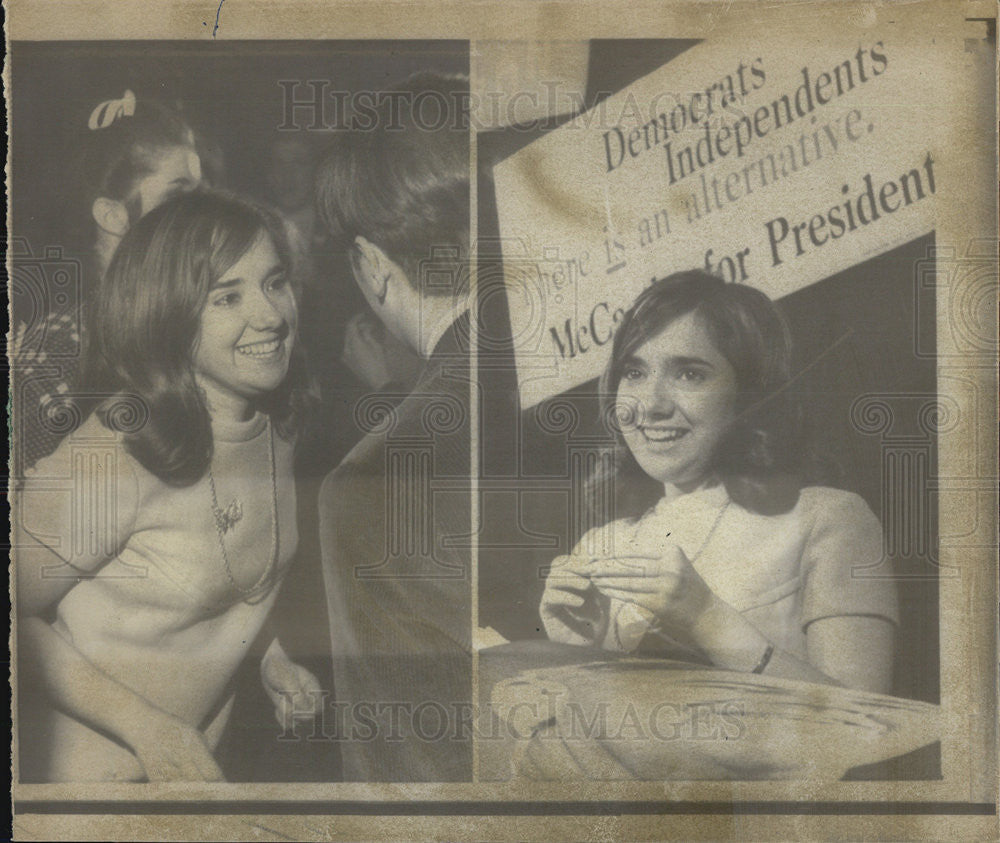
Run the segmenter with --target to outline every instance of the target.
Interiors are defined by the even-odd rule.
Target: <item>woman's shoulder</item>
[[[846,490],[837,488],[820,486],[806,486],[801,489],[797,506],[820,514],[827,512],[863,514],[874,515],[870,507],[863,497],[856,493]]]
[[[845,532],[859,536],[864,534],[881,535],[881,526],[878,518],[864,498],[858,494],[846,490],[828,487],[804,487],[801,491],[796,509],[803,520],[811,525],[811,532],[814,538],[833,532]]]
[[[116,425],[116,419],[96,410],[81,418],[71,419],[59,444],[51,454],[43,458],[25,472],[26,482],[38,477],[62,477],[77,476],[80,472],[97,471],[105,473],[110,469],[116,474],[137,477],[147,473],[128,451],[124,441],[124,429]],[[79,410],[74,405],[69,415],[78,414]]]
[[[110,528],[116,530],[114,541],[119,541],[134,525],[137,512],[149,489],[148,475],[125,450],[120,433],[108,427],[96,413],[92,413],[62,439],[56,450],[26,470],[17,488],[22,527],[38,535],[69,537],[75,530],[86,529],[93,535]],[[116,517],[109,521],[106,516],[112,510]]]

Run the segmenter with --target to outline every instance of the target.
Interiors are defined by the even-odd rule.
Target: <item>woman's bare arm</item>
[[[149,780],[222,780],[222,775],[200,731],[157,707],[103,671],[60,634],[40,615],[58,602],[89,572],[69,565],[53,551],[15,525],[15,571],[18,615],[19,662],[23,670],[37,678],[55,706],[81,721],[116,736],[134,750]]]
[[[884,617],[856,615],[823,618],[812,622],[806,629],[808,660],[825,673],[848,687],[884,694],[892,694],[893,670],[895,647],[895,625]]]
[[[38,678],[56,706],[82,722],[116,736],[133,749],[149,781],[184,780],[218,781],[224,778],[200,732],[177,718],[159,709],[100,669],[42,619],[30,616],[21,622],[19,633],[21,663],[28,672]]]
[[[591,577],[599,589],[610,597],[634,603],[646,609],[667,626],[684,629],[718,667],[746,672],[755,671],[776,677],[838,685],[887,694],[891,687],[893,648],[893,624],[885,618],[860,616],[840,616],[818,619],[807,627],[807,661],[780,649],[738,611],[720,598],[711,590],[679,549],[674,548],[655,560],[639,558],[601,560],[591,568]]]

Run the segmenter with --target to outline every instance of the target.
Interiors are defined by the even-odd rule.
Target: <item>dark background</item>
[[[261,192],[261,163],[284,118],[283,93],[278,80],[300,80],[295,92],[297,99],[312,98],[306,80],[329,80],[328,91],[379,91],[417,71],[432,69],[447,73],[468,73],[467,42],[441,41],[318,42],[314,41],[139,41],[89,42],[13,42],[11,46],[12,89],[11,156],[15,189],[14,234],[29,237],[33,246],[61,244],[67,220],[60,198],[65,189],[74,138],[85,129],[90,111],[101,101],[120,97],[129,87],[139,99],[152,98],[177,108],[203,137],[220,151],[226,163],[221,186],[255,196]],[[307,111],[297,111],[297,123],[305,128],[310,122]],[[333,124],[336,116],[330,99],[325,122]]]
[[[896,695],[938,703],[939,674],[936,504],[929,489],[936,474],[936,440],[919,425],[919,408],[936,394],[934,291],[918,298],[918,271],[932,255],[934,236],[929,234],[781,299],[781,305],[791,324],[795,346],[796,389],[806,410],[809,435],[831,476],[827,483],[860,494],[880,518],[900,573],[901,625],[897,638]],[[610,440],[599,419],[596,381],[591,381],[521,413],[516,383],[498,244],[499,230],[490,169],[544,132],[538,127],[520,126],[478,135],[481,332],[479,377],[485,397],[481,442],[483,527],[479,553],[479,622],[513,640],[545,637],[537,611],[544,584],[543,569],[559,554],[568,553],[584,531],[576,491],[585,475],[584,454]],[[588,107],[661,66],[697,41],[591,41],[586,100]],[[851,421],[851,405],[866,394],[878,394],[893,418],[891,430],[863,433]],[[923,501],[932,517],[921,549],[906,541],[913,533],[900,508],[910,512]],[[901,475],[888,476],[892,446],[901,444],[916,456]],[[663,275],[687,267],[663,267]]]

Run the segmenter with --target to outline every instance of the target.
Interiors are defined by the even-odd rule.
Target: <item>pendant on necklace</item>
[[[231,529],[243,518],[243,510],[241,502],[236,498],[223,510],[214,508],[214,515],[218,529],[223,534],[225,534]]]

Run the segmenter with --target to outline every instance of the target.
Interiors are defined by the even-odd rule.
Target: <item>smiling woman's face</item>
[[[277,388],[283,380],[288,370],[297,321],[296,301],[272,238],[262,232],[242,257],[213,284],[200,318],[200,328],[193,359],[193,366],[198,383],[208,394],[210,407],[233,406],[248,406],[251,401]]]
[[[732,366],[713,344],[705,328],[693,313],[688,313],[671,322],[659,333],[639,347],[623,364],[617,392],[618,416],[625,442],[641,468],[654,480],[688,492],[706,480],[715,448],[735,418],[737,393],[736,375]]]

